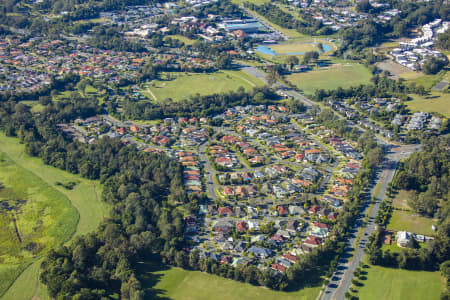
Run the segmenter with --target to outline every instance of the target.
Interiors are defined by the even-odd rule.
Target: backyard
[[[422,217],[409,211],[394,210],[391,217],[388,225],[386,230],[399,231],[405,231],[412,232],[418,234],[422,234],[430,236],[435,235],[432,229],[432,225],[437,223],[430,218]]]

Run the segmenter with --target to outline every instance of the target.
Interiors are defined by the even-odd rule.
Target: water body
[[[255,50],[260,53],[273,56],[282,55],[301,55],[307,53],[305,52],[298,52],[290,53],[278,54],[271,48],[267,46],[263,45],[258,45],[256,49]],[[324,49],[323,53],[324,52],[327,52],[331,50],[332,49],[330,45],[326,44],[322,44]],[[309,43],[312,45],[317,45],[317,43]]]

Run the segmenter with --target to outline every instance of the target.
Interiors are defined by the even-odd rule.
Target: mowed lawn
[[[404,102],[408,107],[408,108],[414,112],[417,111],[422,111],[431,113],[436,112],[441,114],[450,119],[450,94],[443,93],[439,92],[432,91],[429,96],[421,96],[413,94],[409,95],[413,98],[413,100]]]
[[[165,299],[182,300],[208,300],[213,299],[218,300],[222,299],[226,300],[233,299],[258,300],[277,300],[281,299],[286,300],[307,300],[316,298],[320,290],[320,286],[316,287],[307,288],[291,293],[275,291],[266,288],[258,287],[213,275],[204,273],[197,271],[188,271],[178,268],[172,268],[165,270],[145,273],[146,268],[152,270],[151,266],[144,264],[140,267],[141,273],[140,279],[144,286],[157,292],[157,296]],[[154,294],[150,297],[156,298]]]
[[[305,93],[308,94],[313,94],[318,89],[336,89],[339,87],[347,88],[353,86],[357,86],[361,84],[368,84],[372,75],[370,71],[362,65],[358,64],[342,63],[344,64],[334,64],[327,68],[322,68],[317,70],[313,70],[303,73],[295,73],[287,76],[286,79],[295,85]]]
[[[387,230],[401,231],[405,231],[412,232],[418,234],[422,234],[430,236],[435,234],[432,229],[432,225],[437,223],[430,218],[422,217],[412,212],[408,211],[404,211],[394,210],[387,226]]]
[[[80,177],[44,164],[40,159],[30,157],[24,153],[24,145],[19,143],[19,139],[6,137],[0,133],[0,154],[13,163],[28,176],[23,178],[22,185],[29,185],[29,194],[33,196],[43,187],[52,197],[53,204],[49,207],[50,211],[55,210],[61,204],[71,211],[70,218],[61,212],[60,219],[60,225],[54,227],[54,234],[46,237],[57,236],[57,242],[67,242],[74,236],[94,231],[108,212],[107,206],[103,205],[100,200],[102,188],[99,182],[84,179]],[[29,299],[36,293],[40,299],[45,299],[46,289],[39,283],[38,276],[40,261],[35,259],[22,264],[13,262],[0,264],[0,296],[9,287],[2,299]],[[78,183],[71,191],[55,183],[59,182],[66,183],[71,181]],[[45,224],[52,220],[44,213],[48,213],[48,208],[41,214],[35,216]],[[19,224],[25,232],[31,228]],[[0,180],[7,183],[5,177]],[[37,181],[40,186],[35,187]],[[64,233],[56,235],[60,231]]]
[[[198,94],[203,95],[211,95],[217,93],[222,93],[232,91],[237,91],[239,87],[243,87],[247,91],[255,87],[265,85],[260,80],[240,71],[222,71],[208,74],[180,73],[166,73],[162,75],[165,76],[169,75],[172,79],[168,80],[155,80],[148,84],[140,92],[150,99],[158,101],[163,101],[166,99],[171,98],[176,101],[187,99],[192,95]]]
[[[364,285],[358,289],[358,293],[354,293],[359,299],[366,300],[401,300],[405,299],[412,300],[439,300],[442,287],[442,281],[440,272],[412,271],[399,269],[393,269],[376,266],[370,266],[370,268],[363,270],[368,272],[367,276],[367,280],[359,281]]]
[[[270,45],[270,48],[273,50],[278,54],[298,53],[298,52],[319,51],[318,47],[315,45],[311,43],[300,43],[296,44],[282,44]]]

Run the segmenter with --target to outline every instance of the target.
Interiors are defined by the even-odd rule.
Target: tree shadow
[[[323,67],[328,67],[334,63],[331,60],[327,59],[321,59],[317,62],[318,66]]]
[[[322,275],[325,274],[326,270],[324,267],[320,268],[314,272],[308,272],[308,277],[303,280],[299,282],[295,285],[290,286],[287,288],[282,291],[289,292],[296,292],[302,289],[307,288],[313,288],[322,286],[323,282]]]
[[[148,258],[144,261],[138,262],[136,265],[136,271],[138,278],[141,283],[145,293],[145,299],[170,300],[171,298],[164,295],[166,291],[159,289],[154,288],[158,282],[162,280],[164,275],[158,272],[169,270],[170,266],[161,263],[159,257],[155,256]]]

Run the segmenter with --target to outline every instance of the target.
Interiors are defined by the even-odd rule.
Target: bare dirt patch
[[[391,75],[392,78],[398,79],[400,75],[401,75],[405,73],[411,72],[411,70],[391,60],[385,60],[387,61],[380,62],[376,65],[378,68],[384,71],[388,71]],[[419,72],[417,76],[421,76]]]

